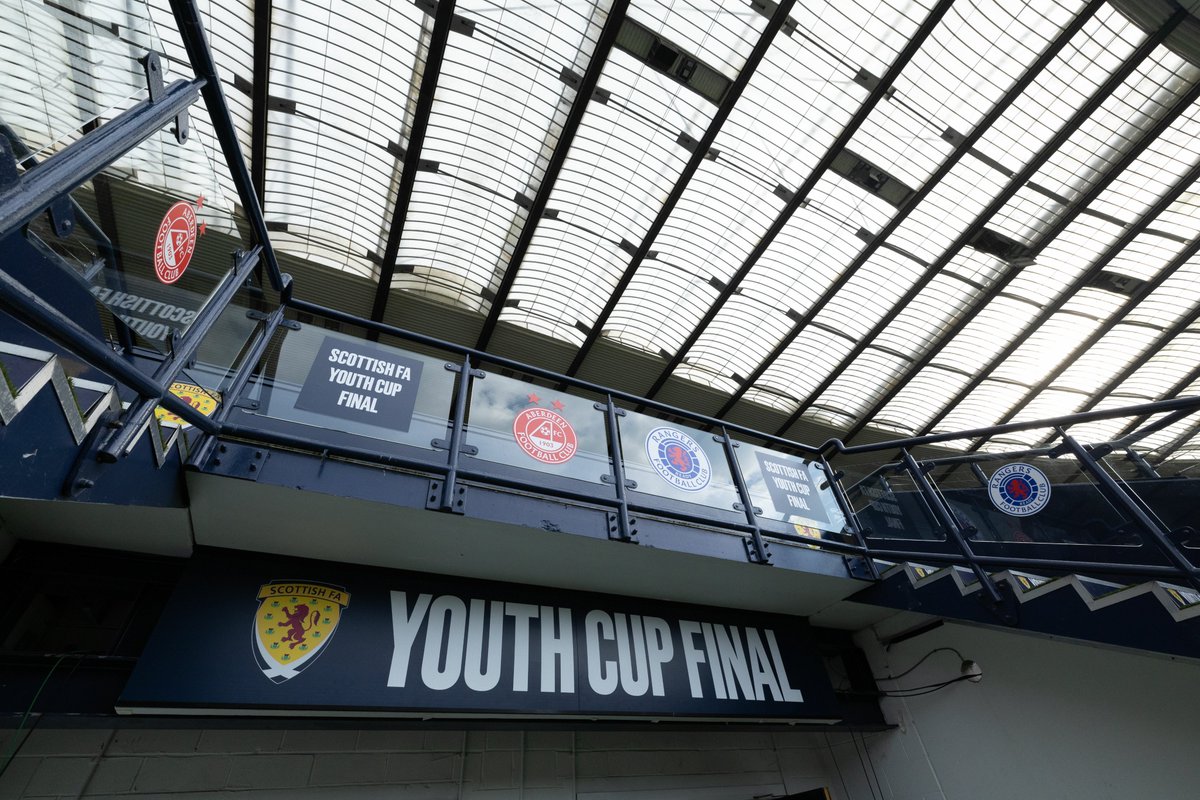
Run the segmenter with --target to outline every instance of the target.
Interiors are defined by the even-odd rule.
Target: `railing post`
[[[1151,540],[1193,586],[1200,590],[1200,569],[1193,565],[1178,549],[1166,533],[1133,497],[1129,496],[1088,450],[1085,446],[1067,434],[1063,427],[1055,427],[1066,447],[1075,457],[1087,473],[1094,477],[1103,494],[1112,502],[1128,512],[1148,535]]]
[[[604,405],[596,404],[597,408],[605,411],[608,446],[617,503],[617,509],[609,514],[609,529],[610,537],[625,542],[636,542],[636,532],[629,514],[626,479],[622,460],[618,421],[619,416],[625,414],[615,404],[612,394],[606,396]]]
[[[262,208],[241,150],[236,130],[233,124],[211,51],[205,36],[196,0],[171,0],[170,4],[192,68],[203,81],[202,92],[218,141],[255,239],[263,248],[263,254],[272,286],[277,290],[282,290],[283,277],[270,241]]]
[[[997,587],[989,575],[978,562],[959,524],[929,481],[924,472],[908,450],[904,448],[901,452],[902,461],[919,490],[929,503],[941,524],[966,560],[967,564],[978,580],[990,603],[998,610],[1003,606],[1004,601]]]
[[[820,459],[821,467],[826,476],[830,489],[846,521],[846,527],[849,528],[857,543],[864,551],[862,558],[870,579],[878,581],[879,575],[878,569],[870,552],[870,548],[866,536],[841,483],[839,475],[831,466],[825,456],[821,454]]]
[[[763,539],[755,508],[735,451],[735,446],[726,428],[722,426],[719,433],[713,437],[722,443],[740,499],[740,504],[745,515],[747,522],[752,528],[749,540],[744,540],[747,546],[747,554],[752,562],[767,565],[771,565],[771,556]]]
[[[462,511],[463,502],[459,499],[456,506],[455,496],[460,492],[457,482],[468,397],[472,378],[474,375],[471,363],[471,355],[466,355],[460,365],[453,365],[460,374],[458,389],[455,395],[450,436],[446,445],[449,450],[446,475],[442,485],[438,511]],[[447,367],[452,367],[448,362]]]

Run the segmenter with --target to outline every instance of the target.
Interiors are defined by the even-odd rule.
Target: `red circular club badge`
[[[578,449],[577,437],[571,425],[559,414],[543,408],[530,408],[520,412],[514,420],[513,427],[514,436],[518,444],[526,454],[543,463],[555,465],[564,463],[572,458]]]
[[[161,282],[171,284],[178,280],[186,269],[195,249],[197,234],[196,213],[194,207],[188,202],[180,201],[172,205],[162,220],[156,237],[153,257],[156,274]]]

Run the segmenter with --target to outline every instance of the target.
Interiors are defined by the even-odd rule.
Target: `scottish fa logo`
[[[646,452],[651,465],[662,478],[675,487],[688,492],[700,491],[708,485],[711,477],[711,469],[707,457],[697,442],[687,434],[674,428],[659,427],[650,432],[646,440]]]
[[[1013,463],[1000,468],[992,475],[988,487],[988,493],[993,505],[1006,514],[1017,516],[1028,516],[1036,513],[1044,508],[1050,499],[1051,485],[1044,472],[1037,468],[1023,463]]]
[[[275,683],[281,683],[295,676],[312,664],[331,638],[350,599],[348,593],[341,587],[304,582],[282,581],[263,584],[258,593],[259,604],[254,623],[254,650],[257,661],[265,676]]]

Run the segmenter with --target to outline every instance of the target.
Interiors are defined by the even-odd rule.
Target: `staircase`
[[[1196,589],[1162,580],[1115,581],[1076,574],[1048,576],[1010,569],[990,573],[1008,601],[1007,621],[982,602],[981,585],[972,570],[959,566],[935,566],[914,562],[896,563],[876,560],[881,580],[850,598],[854,601],[996,626],[1007,625],[1036,633],[1200,659],[1200,593]]]

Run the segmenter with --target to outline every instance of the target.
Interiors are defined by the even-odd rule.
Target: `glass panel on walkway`
[[[713,434],[641,413],[627,412],[619,418],[620,439],[626,479],[636,482],[635,493],[735,512],[740,499],[728,465],[723,445]],[[739,513],[738,518],[744,521],[744,515]]]
[[[611,475],[604,412],[596,409],[592,401],[490,372],[472,382],[468,421],[464,442],[478,449],[475,458],[497,464],[590,483],[586,491],[612,495],[612,482],[604,483],[605,477]]]
[[[257,415],[301,424],[316,429],[343,432],[379,442],[397,443],[428,450],[433,449],[433,440],[445,438],[456,373],[446,369],[447,360],[364,340],[310,323],[296,323],[297,329],[281,328],[238,405]]]

